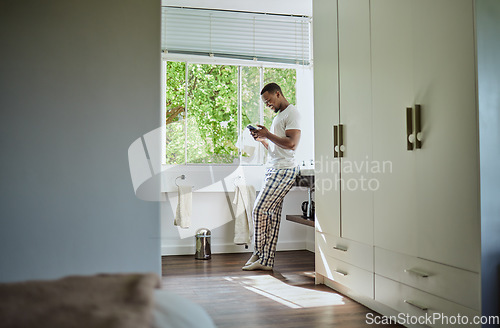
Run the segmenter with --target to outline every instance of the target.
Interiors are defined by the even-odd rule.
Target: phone
[[[257,130],[257,128],[251,125],[247,125],[247,128],[252,131],[255,130]]]

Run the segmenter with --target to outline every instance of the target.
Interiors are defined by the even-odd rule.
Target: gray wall
[[[500,291],[500,167],[500,21],[500,0],[476,0],[477,31],[479,94],[479,105],[481,180],[482,249],[482,301],[483,315],[498,315],[500,311],[499,295]],[[484,327],[496,327],[496,325],[484,325]]]
[[[132,188],[127,155],[129,145],[138,137],[160,125],[160,0],[73,1],[63,0],[39,1],[0,0],[0,157],[0,281],[55,278],[70,274],[89,274],[100,272],[160,271],[159,204],[137,200]]]

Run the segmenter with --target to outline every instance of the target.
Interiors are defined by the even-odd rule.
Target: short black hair
[[[260,95],[262,95],[266,92],[273,93],[277,91],[278,91],[283,95],[282,91],[279,85],[275,83],[267,83],[269,84],[265,85],[261,91]]]

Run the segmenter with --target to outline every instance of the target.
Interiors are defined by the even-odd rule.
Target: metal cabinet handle
[[[334,270],[334,272],[342,276],[347,276],[348,274],[348,273],[338,270]]]
[[[347,252],[348,249],[346,247],[340,246],[333,246],[333,249],[344,252]]]
[[[404,300],[404,303],[406,303],[423,311],[427,311],[429,307],[421,305],[416,303],[413,301],[408,300]]]
[[[344,140],[343,133],[344,129],[344,125],[343,124],[339,124],[339,157],[344,157],[344,149],[345,151]]]
[[[409,269],[405,269],[404,272],[414,274],[420,277],[425,278],[429,277],[429,274],[423,271],[416,269],[413,268]]]
[[[415,136],[416,134],[415,143],[415,148],[417,149],[421,149],[422,145],[421,136],[421,105],[415,105]]]
[[[413,144],[413,126],[412,111],[412,107],[407,107],[406,110],[406,128],[407,134],[406,132],[407,150],[408,150],[412,151],[414,147]]]
[[[334,148],[334,158],[338,158],[339,156],[338,147],[338,126],[336,125],[333,126],[333,130]]]

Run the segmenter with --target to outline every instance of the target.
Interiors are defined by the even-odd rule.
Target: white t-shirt
[[[300,114],[296,107],[290,104],[287,108],[277,114],[274,118],[269,131],[279,137],[286,137],[285,130],[296,129],[300,130]],[[268,166],[279,169],[292,168],[296,166],[295,159],[295,151],[290,149],[283,149],[272,142],[268,140]]]

